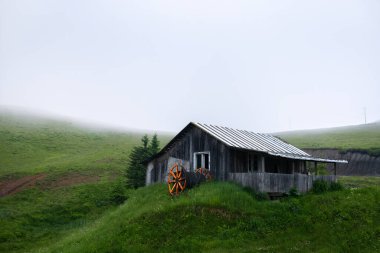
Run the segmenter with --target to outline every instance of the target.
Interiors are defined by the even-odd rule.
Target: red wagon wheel
[[[169,193],[172,195],[177,195],[181,192],[185,190],[186,186],[186,179],[183,166],[179,165],[176,162],[169,171],[168,176],[167,182],[168,182]]]

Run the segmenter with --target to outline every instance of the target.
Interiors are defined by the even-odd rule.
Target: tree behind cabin
[[[159,144],[160,146],[159,141],[157,135],[158,134],[154,134],[150,143],[149,150],[150,148],[150,152],[152,156],[158,153],[159,151]]]
[[[155,154],[159,151],[159,143],[156,133],[150,143],[148,136],[144,135],[141,140],[141,145],[133,148],[131,153],[129,157],[129,161],[128,166],[126,173],[127,181],[127,186],[133,188],[137,188],[145,185],[146,169],[146,165],[145,167],[144,162],[150,157]]]

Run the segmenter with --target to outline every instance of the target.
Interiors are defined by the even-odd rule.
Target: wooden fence
[[[292,188],[296,188],[300,192],[305,192],[309,191],[312,187],[315,180],[323,180],[329,183],[336,181],[336,175],[318,175],[292,174],[265,173],[229,173],[228,178],[231,181],[237,182],[243,186],[248,186],[259,192],[286,193]]]

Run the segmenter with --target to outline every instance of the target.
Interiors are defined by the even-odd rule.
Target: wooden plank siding
[[[315,180],[322,180],[326,181],[330,183],[336,181],[336,175],[308,175],[296,173],[294,174],[265,173],[229,173],[227,178],[231,181],[238,183],[243,186],[247,186],[252,188],[256,191],[261,192],[284,193],[289,192],[290,189],[294,187],[300,192],[305,192],[309,191],[312,187]]]
[[[180,159],[185,160],[190,162],[190,168],[193,169],[193,154],[196,152],[210,151],[210,167],[211,173],[215,179],[223,181],[227,180],[228,174],[229,156],[230,148],[212,136],[198,128],[192,127],[179,139],[176,142],[170,149],[159,157],[150,162],[153,164],[152,177],[148,182],[162,182],[166,180],[168,163],[169,157],[174,157]]]
[[[165,182],[167,177],[169,162],[181,160],[191,172],[194,168],[194,153],[199,152],[209,152],[210,158],[210,172],[214,179],[220,181],[233,181],[245,186],[251,187],[257,191],[264,192],[275,192],[282,193],[287,192],[294,186],[298,191],[305,192],[311,189],[313,182],[317,179],[321,179],[331,182],[336,180],[336,176],[321,176],[307,175],[308,171],[306,161],[301,159],[293,159],[288,157],[284,157],[279,154],[271,154],[256,150],[248,149],[249,146],[244,145],[240,148],[232,146],[228,141],[233,142],[233,133],[225,132],[223,137],[221,131],[215,132],[215,136],[211,135],[208,131],[193,124],[189,124],[170,142],[157,154],[148,161],[146,183],[147,185],[156,182]]]

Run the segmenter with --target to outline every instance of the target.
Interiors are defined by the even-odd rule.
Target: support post
[[[315,160],[314,165],[314,171],[315,175],[319,174],[317,172],[317,163]]]
[[[260,168],[260,172],[264,173],[265,171],[265,157],[263,156],[261,156]]]
[[[249,152],[246,152],[247,157],[246,158],[247,164],[246,162],[247,169],[246,170],[247,172],[251,172],[250,163],[250,156]]]
[[[296,173],[295,172],[295,163],[293,159],[292,161],[292,174]]]
[[[337,173],[337,168],[336,170],[337,165],[338,164],[334,163],[334,174],[336,177]]]

